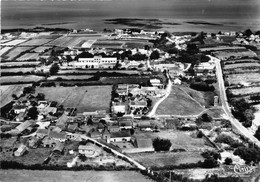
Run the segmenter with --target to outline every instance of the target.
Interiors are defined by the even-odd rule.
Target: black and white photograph
[[[1,41],[0,48],[0,182],[260,182],[260,0],[0,0]]]

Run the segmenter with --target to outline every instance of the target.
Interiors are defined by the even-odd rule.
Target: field
[[[31,67],[25,68],[21,67],[23,68],[13,68],[3,69],[2,68],[1,73],[9,72],[10,73],[21,72],[25,73],[26,72],[30,72],[36,69],[32,68],[29,68]]]
[[[3,47],[0,51],[0,56],[1,56],[8,51],[14,47]]]
[[[222,46],[216,46],[218,47],[213,47],[201,48],[199,49],[203,52],[204,51],[218,51],[233,50],[239,50],[237,49],[241,50],[245,50],[245,48],[243,47],[236,47]]]
[[[12,60],[13,59],[19,55],[23,52],[31,49],[31,47],[17,47],[13,49],[9,52],[3,57],[6,58],[8,60]]]
[[[243,69],[254,68],[260,67],[260,64],[258,63],[254,63],[246,62],[248,63],[243,63],[229,64],[224,66],[225,71],[226,69],[230,69],[243,68]]]
[[[25,84],[21,85],[16,85],[4,86],[0,86],[0,91],[1,95],[0,98],[1,102],[1,106],[3,106],[10,102],[13,98],[12,99],[12,94],[17,94],[15,95],[20,96],[22,94],[23,90],[24,87],[28,86],[28,84]]]
[[[50,47],[41,46],[39,47],[38,47],[32,50],[32,51],[36,51],[34,52],[40,53],[46,50],[46,49],[50,49]]]
[[[195,90],[188,87],[183,86],[179,86],[179,88],[180,88],[184,91],[194,99],[199,102],[199,103],[207,108],[213,105],[214,103],[214,96],[217,95],[213,92],[204,92]]]
[[[79,74],[88,74],[92,75],[96,73],[99,70],[90,70],[86,69],[78,70],[72,69],[74,70],[58,70],[60,71],[56,74],[76,74],[74,75]],[[106,70],[104,71],[109,73],[114,72],[119,73],[132,74],[138,74],[139,72],[135,70]]]
[[[90,47],[95,48],[122,48],[123,44],[124,46],[124,41],[114,41],[108,40],[110,41],[106,40],[99,40],[97,41]]]
[[[249,74],[234,74],[228,75],[226,80],[231,84],[235,84],[235,85],[240,83],[241,82],[260,82],[260,73],[251,73]]]
[[[257,54],[252,51],[240,50],[233,50],[232,52],[230,51],[222,51],[216,52],[214,53],[215,57],[217,57],[222,60],[225,60],[231,57],[237,58],[244,57],[255,57],[256,55]]]
[[[149,45],[151,48],[153,45],[153,44],[147,41],[126,41],[123,47],[126,48],[131,48],[129,49],[136,48],[141,48],[139,49],[144,48],[145,45]]]
[[[19,45],[22,46],[33,46],[42,45],[47,43],[51,41],[53,39],[32,39],[28,41],[21,44]]]
[[[203,111],[203,109],[197,102],[190,98],[190,96],[182,91],[181,89],[175,86],[173,86],[172,89],[171,94],[161,103],[157,109],[156,114],[159,115],[194,115],[198,114]]]
[[[243,88],[235,89],[230,89],[231,93],[236,96],[243,95],[257,94],[258,92],[260,95],[260,87],[247,87]],[[260,82],[260,77],[259,80]]]
[[[3,62],[5,63],[0,63],[1,68],[4,69],[2,68],[3,66],[8,67],[18,66],[29,65],[33,65],[38,66],[36,65],[40,64],[40,62]]]
[[[1,170],[0,173],[1,178],[1,182],[10,182],[8,181],[17,182],[23,181],[32,182],[46,182],[44,181],[57,182],[123,182],[121,181],[128,182],[151,182],[153,181],[144,176],[140,173],[133,171],[57,171],[35,170]]]
[[[61,104],[65,107],[77,107],[77,111],[80,112],[102,110],[106,110],[108,113],[110,109],[111,89],[113,88],[110,86],[85,86],[83,87],[60,87],[42,88],[40,87],[36,89],[37,94],[38,93],[44,93],[46,97],[46,99],[52,101],[56,101],[60,104]]]
[[[196,163],[200,161],[204,161],[204,159],[200,154],[200,152],[179,152],[173,153],[175,152],[170,152],[166,153],[162,152],[163,153],[145,153],[133,154],[129,154],[132,158],[146,166],[151,167],[155,167],[153,166],[159,167],[163,167],[169,165],[178,165],[188,163]]]
[[[56,80],[57,78],[61,79],[60,78],[64,80],[85,80],[90,78],[94,76],[92,75],[67,75],[69,76],[63,75],[60,75],[56,76],[52,76],[47,79],[50,80]]]
[[[39,53],[27,53],[23,55],[16,59],[16,60],[20,61],[33,60],[37,60],[39,57]]]
[[[89,40],[94,40],[97,38],[85,37],[80,37],[74,36],[76,37],[68,36],[62,36],[55,40],[50,42],[47,44],[46,45],[54,46],[65,47],[81,47],[81,45],[85,42]]]
[[[258,60],[252,59],[238,59],[234,60],[232,59],[230,60],[225,60],[225,64],[233,63],[231,64],[236,63],[246,63],[247,62],[251,63],[254,62],[252,63],[259,62]]]
[[[88,41],[84,41],[82,45],[79,45],[83,48],[90,48],[92,45],[96,40],[86,40]]]
[[[135,135],[141,138],[149,138],[154,139],[158,137],[161,138],[169,139],[171,142],[172,143],[171,150],[176,149],[184,149],[187,151],[192,152],[196,151],[194,152],[200,151],[204,149],[212,149],[212,147],[205,145],[205,143],[204,139],[200,138],[196,138],[192,136],[192,133],[183,131],[181,131],[174,129],[170,129],[166,130],[162,130],[159,132],[153,133],[155,132],[140,132],[139,134],[138,130]]]
[[[2,46],[15,46],[23,42],[27,41],[27,39],[16,39],[14,40],[13,40],[9,42],[3,43]]]
[[[24,76],[7,76],[1,77],[0,83],[2,84],[7,83],[15,83],[22,82],[20,83],[27,82],[36,82],[44,79],[44,77],[32,75],[28,75]]]

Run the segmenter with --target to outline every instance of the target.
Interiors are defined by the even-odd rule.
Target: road
[[[209,56],[211,59],[215,61],[216,67],[216,75],[218,80],[219,86],[220,96],[219,96],[221,100],[223,110],[230,121],[233,127],[235,127],[241,134],[247,138],[252,142],[259,147],[260,147],[260,141],[254,137],[252,133],[246,128],[236,119],[234,117],[231,112],[231,110],[227,101],[227,97],[226,95],[224,83],[222,71],[220,60],[214,57],[210,56]]]

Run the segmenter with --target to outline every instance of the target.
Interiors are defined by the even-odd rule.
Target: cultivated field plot
[[[212,149],[212,147],[205,145],[205,142],[203,138],[196,138],[192,137],[190,132],[181,131],[174,129],[170,129],[168,130],[162,130],[159,132],[153,133],[155,132],[143,132],[139,133],[138,130],[135,135],[141,138],[149,138],[154,139],[158,137],[161,138],[168,139],[171,141],[172,145],[170,150],[177,149],[185,149],[185,150],[190,152],[193,151],[200,151],[204,149]],[[177,123],[173,123],[176,125],[177,125]]]
[[[153,180],[149,179],[141,174],[135,171],[94,171],[96,172],[90,171],[61,171],[41,170],[0,170],[1,181],[4,182],[10,182],[8,181],[17,182],[25,181],[28,182],[43,182],[47,181],[54,182],[90,182],[123,182],[121,181],[128,182],[153,182]]]
[[[256,57],[256,53],[252,52],[254,51],[240,50],[233,50],[233,52],[227,51],[222,51],[216,52],[214,53],[215,57],[217,57],[222,60],[225,60],[231,57],[237,58],[248,57]]]
[[[1,77],[0,84],[13,83],[20,83],[35,82],[39,81],[44,79],[44,77],[32,75],[27,75],[25,76],[5,76]]]
[[[253,83],[251,82],[255,83],[253,82],[257,83],[260,82],[260,73],[248,73],[246,74],[234,74],[228,75],[227,80],[230,84],[235,84],[235,85],[240,83],[241,82],[246,82]]]
[[[96,40],[86,40],[88,41],[84,41],[84,42],[81,46],[79,43],[79,47],[80,46],[83,48],[90,48]]]
[[[26,65],[31,66],[36,66],[40,64],[40,62],[3,62],[5,63],[0,63],[1,69],[3,69],[3,67],[10,67],[11,68],[12,67],[25,66],[25,65],[28,66]]]
[[[20,157],[14,157],[9,154],[10,155],[2,155],[1,153],[1,160],[15,161],[19,163],[22,163],[26,165],[42,164],[47,157],[48,157],[52,150],[51,148],[39,148],[35,149],[30,149],[27,154],[24,155]]]
[[[196,102],[192,99],[191,99],[189,95],[185,93],[179,88],[175,86],[173,86],[170,95],[161,103],[157,109],[156,114],[159,115],[194,115],[198,114],[203,111],[203,108]]]
[[[204,51],[218,51],[233,50],[239,50],[237,49],[242,50],[246,50],[246,48],[244,47],[236,47],[222,46],[216,46],[218,47],[213,47],[201,48],[199,49],[203,52]]]
[[[21,44],[19,45],[22,46],[37,46],[45,44],[51,41],[53,39],[32,39],[28,41]]]
[[[141,163],[146,166],[153,167],[162,167],[170,165],[178,165],[188,163],[196,163],[200,161],[204,161],[204,159],[200,154],[200,152],[179,152],[173,153],[175,152],[170,152],[166,153],[162,152],[163,153],[145,153],[133,154],[129,154],[133,159]]]
[[[9,72],[10,73],[21,72],[25,73],[26,72],[30,72],[36,69],[30,67],[26,68],[27,67],[22,67],[20,68],[11,68],[3,69],[2,68],[1,73]]]
[[[44,93],[46,97],[46,99],[52,101],[56,101],[60,104],[61,104],[65,107],[77,107],[77,110],[79,113],[87,111],[106,110],[108,113],[110,109],[111,92],[112,88],[111,86],[84,86],[82,87],[58,87],[42,88],[40,87],[36,89],[37,94],[38,93]]]
[[[230,64],[224,66],[225,71],[226,70],[230,69],[243,68],[245,69],[250,68],[258,68],[260,67],[260,63],[251,63],[247,62],[249,63],[244,63]]]
[[[64,75],[61,75],[57,76],[52,76],[47,79],[50,80],[57,80],[55,79],[60,80],[58,79],[67,80],[85,80],[90,78],[94,76],[92,75],[67,75],[69,76]]]
[[[153,47],[153,44],[151,42],[145,41],[126,41],[123,47],[125,48],[129,48],[131,49],[136,48],[140,48],[138,49],[144,48],[145,45],[147,45],[151,47]]]
[[[50,47],[49,47],[42,46],[38,47],[32,50],[33,51],[37,53],[39,53],[43,52],[48,49],[50,49]]]
[[[228,70],[224,70],[223,72],[225,75],[236,74],[251,73],[249,74],[253,73],[257,73],[260,72],[260,67],[255,67],[257,68],[245,68],[247,69],[241,68],[237,68]]]
[[[260,93],[260,87],[247,87],[247,88],[231,89],[230,90],[232,94],[236,96],[245,95],[255,94]],[[259,80],[260,82],[260,77]]]
[[[101,71],[99,70],[93,70],[85,69],[79,70],[74,69],[70,70],[58,70],[60,71],[56,74],[76,74],[74,75],[81,74],[94,75],[97,71]],[[114,73],[112,72],[118,73],[133,74],[138,74],[139,72],[135,70],[103,70],[108,73]]]
[[[13,40],[9,42],[3,43],[2,46],[15,46],[24,42],[28,40],[29,39],[16,39],[14,40]]]
[[[38,37],[36,38],[39,39],[53,39],[51,40],[59,38],[61,35],[53,34],[48,35],[44,35],[40,33]]]
[[[8,51],[14,47],[3,47],[0,51],[0,56],[1,56]]]
[[[251,59],[237,59],[235,60],[225,60],[224,64],[225,62],[225,64],[228,63],[228,64],[231,63],[229,64],[238,63],[247,63],[247,62],[251,63],[255,63],[260,62],[259,60]]]
[[[90,47],[95,48],[122,48],[122,46],[123,46],[125,42],[123,41],[119,41],[103,40],[98,40]]]
[[[55,40],[48,43],[47,45],[53,46],[66,47],[81,47],[81,45],[85,42],[89,40],[95,40],[94,38],[88,37],[76,37],[66,36],[62,36]]]
[[[32,47],[15,47],[14,49],[10,50],[11,51],[7,53],[9,54],[6,54],[3,58],[8,60],[12,60],[13,59],[22,53],[22,52],[32,49]]]
[[[24,84],[20,85],[12,85],[4,86],[0,86],[0,91],[1,97],[0,95],[1,106],[3,106],[12,101],[13,100],[12,95],[13,94],[17,95],[19,97],[23,92],[23,88],[27,86],[29,86],[29,84]]]
[[[16,60],[20,61],[33,60],[37,60],[39,57],[39,53],[27,53],[23,55],[16,59]]]

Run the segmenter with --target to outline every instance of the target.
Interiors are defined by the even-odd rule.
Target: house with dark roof
[[[102,133],[96,130],[92,131],[90,131],[89,134],[90,137],[94,139],[101,139],[102,135]]]

